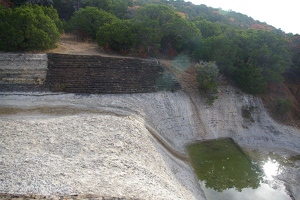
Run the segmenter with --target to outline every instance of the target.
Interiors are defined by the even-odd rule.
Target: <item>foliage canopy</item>
[[[111,23],[119,18],[101,9],[99,9],[95,7],[85,7],[87,8],[82,8],[72,16],[68,24],[66,31],[69,31],[75,33],[79,38],[84,39],[90,39],[94,40],[96,39],[96,35],[99,27],[102,26],[107,23]]]
[[[52,7],[41,7],[43,6],[25,4],[19,7],[12,8],[8,8],[0,7],[0,50],[12,51],[21,50],[28,50],[45,49],[54,47],[60,37],[60,33],[62,30],[62,24],[58,17],[56,10]]]
[[[218,98],[216,95],[218,92],[218,85],[219,87],[218,81],[219,75],[219,71],[218,67],[215,62],[203,62],[195,64],[195,68],[196,68],[198,72],[197,77],[197,81],[199,85],[198,88],[207,98],[209,104],[213,104],[214,100]]]

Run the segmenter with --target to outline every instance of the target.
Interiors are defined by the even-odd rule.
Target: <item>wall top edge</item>
[[[33,60],[47,60],[47,54],[41,54],[25,53],[4,53],[0,52],[0,61],[16,61]]]

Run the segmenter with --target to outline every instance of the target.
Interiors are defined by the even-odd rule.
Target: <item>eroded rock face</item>
[[[290,167],[285,170],[283,174],[279,175],[278,178],[279,179],[285,182],[286,189],[287,189],[291,197],[292,196],[295,200],[300,199],[300,181],[299,183],[300,177],[300,161],[298,160],[293,167]]]
[[[251,148],[260,149],[267,151],[274,151],[285,152],[284,150],[289,151],[293,151],[296,153],[300,153],[300,134],[299,128],[280,124],[275,121],[269,116],[260,99],[251,95],[245,94],[230,86],[221,86],[220,89],[219,97],[215,102],[213,106],[206,106],[202,101],[200,96],[196,96],[194,99],[198,112],[201,116],[201,120],[206,129],[207,135],[205,137],[210,139],[222,137],[231,137],[242,146]]]

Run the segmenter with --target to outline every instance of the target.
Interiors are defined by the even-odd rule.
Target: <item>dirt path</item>
[[[58,44],[57,48],[46,51],[45,53],[59,53],[64,54],[83,55],[97,55],[105,57],[111,57],[122,58],[126,57],[131,58],[130,56],[124,56],[116,54],[109,54],[104,51],[103,48],[99,47],[97,43],[95,42],[91,42],[77,41],[76,36],[73,35],[63,34]]]

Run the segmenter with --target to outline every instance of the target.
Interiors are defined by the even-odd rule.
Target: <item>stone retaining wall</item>
[[[116,58],[96,56],[56,54],[48,54],[49,64],[46,84],[49,89],[54,92],[86,93],[134,93],[153,92],[163,90],[175,90],[180,88],[180,85],[175,78],[162,67],[157,60],[153,59],[125,58]]]
[[[116,58],[96,56],[59,54],[17,54],[5,53],[0,55],[0,91],[46,91],[76,93],[135,93],[154,92],[164,90],[172,91],[182,88],[177,81],[164,67],[162,67],[156,59],[122,58]]]
[[[0,91],[11,91],[26,90],[24,91],[31,90],[41,90],[44,84],[46,78],[48,61],[46,54],[29,54],[7,53],[0,53]]]

